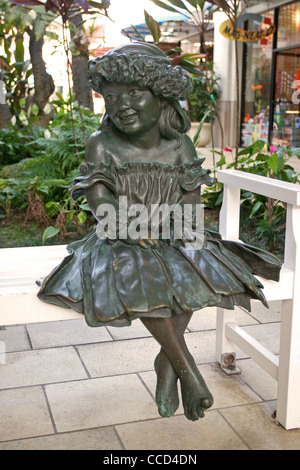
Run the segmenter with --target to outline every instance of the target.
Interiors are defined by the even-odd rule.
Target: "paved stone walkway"
[[[173,418],[161,418],[158,414],[154,398],[155,390],[155,374],[152,363],[160,348],[138,319],[128,328],[88,328],[82,319],[5,327],[0,330],[0,339],[6,346],[5,363],[0,365],[0,449],[37,449],[160,450],[251,450],[300,449],[300,429],[287,431],[276,423],[272,415],[276,407],[276,382],[239,350],[237,356],[242,375],[226,376],[215,361],[215,308],[207,308],[195,313],[186,333],[186,341],[215,399],[212,409],[206,412],[205,418],[193,423],[186,419],[181,405]],[[250,315],[239,308],[236,312],[239,324],[274,352],[278,354],[281,302],[273,302],[269,311],[256,302]]]

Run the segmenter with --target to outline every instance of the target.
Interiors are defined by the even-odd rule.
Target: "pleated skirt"
[[[231,310],[237,305],[251,311],[251,299],[257,299],[267,306],[260,282],[256,279],[255,275],[269,279],[278,280],[281,266],[277,258],[271,254],[257,248],[236,242],[222,240],[220,236],[207,233],[204,244],[201,249],[195,250],[188,249],[181,241],[172,246],[167,241],[160,240],[158,248],[129,245],[120,240],[114,241],[100,240],[95,233],[85,239],[70,244],[67,248],[69,254],[44,280],[39,291],[38,296],[42,301],[65,308],[70,308],[83,314],[88,325],[93,327],[110,325],[117,326],[127,326],[135,319],[141,317],[168,318],[172,315],[199,310],[207,306],[220,306]]]

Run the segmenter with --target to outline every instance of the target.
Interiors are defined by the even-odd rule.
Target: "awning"
[[[160,19],[154,18],[159,24],[161,31],[161,40],[165,42],[178,42],[185,37],[195,33],[195,29],[193,25],[187,21],[183,15],[173,15],[166,17],[161,17]],[[145,22],[137,25],[131,26],[125,28],[120,32],[124,35],[128,37],[129,36],[132,40],[141,41],[141,40],[145,41],[146,36],[152,35]]]

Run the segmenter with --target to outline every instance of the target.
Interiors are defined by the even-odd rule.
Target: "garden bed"
[[[19,213],[15,212],[9,219],[5,218],[0,219],[0,248],[9,248],[48,245],[68,244],[76,240],[79,240],[93,231],[95,227],[91,216],[86,224],[75,227],[67,233],[60,233],[48,239],[43,243],[43,234],[46,227],[36,221],[26,220],[26,213]],[[241,210],[241,240],[246,243],[271,251],[279,257],[283,257],[284,241],[283,235],[278,237],[277,245],[271,247],[266,241],[262,242],[257,236],[256,232],[259,220],[252,219],[250,224],[248,212]],[[205,209],[205,228],[216,231],[219,231],[219,209]]]
[[[93,226],[90,224],[85,227],[80,227],[80,230],[74,228],[73,230],[63,234],[59,233],[53,237],[46,239],[43,244],[43,234],[46,227],[35,221],[29,220],[25,221],[26,215],[25,213],[16,213],[8,219],[6,218],[0,219],[0,248],[6,248],[23,247],[48,245],[67,244],[73,241],[81,239],[91,231]]]

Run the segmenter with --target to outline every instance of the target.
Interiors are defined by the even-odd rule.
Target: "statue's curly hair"
[[[168,100],[185,100],[192,89],[192,80],[180,66],[173,67],[170,61],[159,48],[154,45],[142,43],[134,43],[110,51],[102,57],[98,57],[89,61],[88,79],[93,90],[101,94],[101,90],[103,82],[116,82],[129,83],[136,82],[142,87],[149,87],[155,95],[160,96]]]
[[[170,61],[160,49],[155,45],[144,43],[132,43],[112,50],[102,57],[98,57],[89,61],[88,77],[91,88],[98,93],[102,94],[102,85],[107,82],[128,83],[137,82],[139,86],[149,88],[157,96],[162,99],[163,103],[161,115],[158,123],[160,132],[163,137],[167,139],[176,139],[180,146],[182,142],[182,134],[186,133],[190,128],[190,121],[186,112],[181,106],[179,101],[186,99],[192,89],[192,80],[180,66],[173,67]],[[105,129],[112,125],[108,114],[105,113],[99,129]]]

